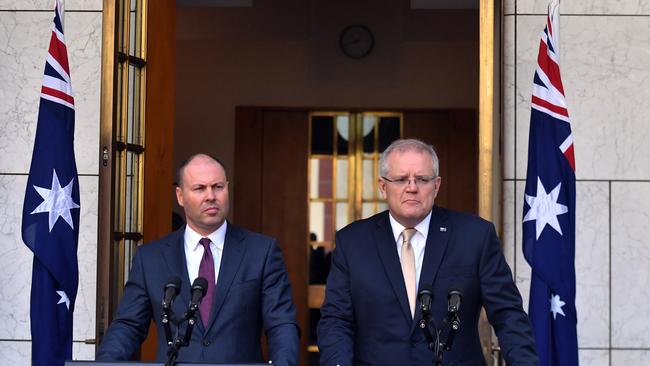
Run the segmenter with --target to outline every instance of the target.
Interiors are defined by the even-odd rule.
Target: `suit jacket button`
[[[205,345],[206,347],[210,345],[210,341],[208,340],[204,340],[203,343],[204,347]]]

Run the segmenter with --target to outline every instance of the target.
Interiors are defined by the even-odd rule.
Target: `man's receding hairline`
[[[182,185],[185,172],[186,168],[191,164],[195,162],[195,160],[201,159],[205,162],[211,162],[215,164],[221,168],[227,180],[227,175],[225,167],[223,163],[218,159],[208,154],[202,153],[196,153],[187,158],[181,165],[177,171],[177,179],[176,186],[181,186]]]

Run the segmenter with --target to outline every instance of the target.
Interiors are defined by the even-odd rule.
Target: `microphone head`
[[[176,295],[179,291],[181,286],[181,281],[179,277],[177,276],[173,276],[166,282],[165,287],[164,285],[165,290],[170,289],[175,289]]]
[[[208,283],[206,279],[202,277],[197,277],[193,283],[191,287],[192,292],[196,290],[201,290],[202,294],[204,295],[207,293]]]
[[[453,289],[451,290],[450,290],[448,295],[448,299],[450,299],[454,296],[457,296],[459,299],[459,301],[462,300],[463,295],[461,291],[457,289]]]
[[[459,289],[451,288],[453,289],[449,291],[448,296],[448,312],[452,313],[454,312],[458,312],[462,301],[462,293]]]
[[[433,289],[431,285],[429,284],[422,284],[420,287],[418,294],[419,297],[426,295],[433,297]]]

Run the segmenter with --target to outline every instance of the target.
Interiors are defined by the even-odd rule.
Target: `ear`
[[[434,198],[438,196],[437,195],[439,191],[441,184],[441,180],[443,179],[439,176],[434,179]]]
[[[378,181],[378,187],[382,197],[382,199],[386,200],[386,183],[383,179],[379,178]]]
[[[175,189],[176,196],[179,206],[184,207],[183,204],[183,195],[182,190],[181,188],[177,186]]]

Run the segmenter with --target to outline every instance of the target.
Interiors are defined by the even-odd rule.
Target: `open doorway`
[[[336,231],[355,219],[365,218],[386,209],[386,204],[378,195],[377,187],[379,154],[394,140],[400,138],[418,138],[435,146],[438,153],[443,184],[436,200],[436,205],[477,214],[478,176],[477,116],[474,110],[406,110],[375,112],[324,111],[280,108],[242,107],[237,109],[235,146],[236,150],[234,177],[239,183],[234,195],[235,206],[233,218],[235,223],[277,238],[282,249],[291,282],[299,322],[303,336],[301,340],[303,364],[318,365],[318,349],[316,345],[316,325],[320,317],[319,310],[324,298],[325,282],[329,267],[329,254],[334,247],[334,235]]]
[[[483,25],[494,21],[494,1],[475,1],[409,1],[395,2],[357,1],[325,1],[177,0],[174,17],[176,21],[175,57],[175,79],[173,145],[174,167],[193,152],[207,152],[224,160],[232,185],[233,222],[272,235],[276,229],[262,227],[262,217],[248,221],[239,215],[250,208],[241,196],[250,181],[239,177],[243,169],[268,169],[246,159],[257,152],[255,145],[243,146],[237,137],[245,114],[268,110],[286,114],[275,119],[289,123],[291,133],[309,133],[306,122],[313,111],[384,111],[403,114],[405,121],[412,120],[428,126],[410,136],[433,142],[431,137],[442,130],[429,123],[435,111],[464,111],[473,117],[474,129],[464,137],[476,143],[474,152],[478,157],[475,179],[470,179],[476,196],[469,196],[470,211],[478,212],[488,219],[491,208],[492,187],[491,182],[494,155],[491,140],[484,144],[483,135],[493,136],[492,110],[494,87],[481,88],[482,79],[493,80],[493,70],[482,63]],[[362,49],[350,49],[345,40],[350,38],[349,29],[362,29],[363,33],[354,36],[373,40]],[[152,120],[147,125],[147,134],[168,129]],[[259,138],[275,135],[286,142],[289,137],[272,128]],[[310,305],[305,294],[304,302],[297,305],[307,314]],[[160,197],[173,198],[165,186],[158,190]],[[307,184],[296,178],[295,184],[307,190]],[[238,106],[276,106],[269,108],[237,108]],[[301,157],[307,157],[309,153],[305,144]],[[282,171],[291,173],[291,167],[281,166]],[[487,46],[494,48],[491,37]],[[159,215],[169,217],[166,211]],[[155,165],[153,157],[148,162]]]

